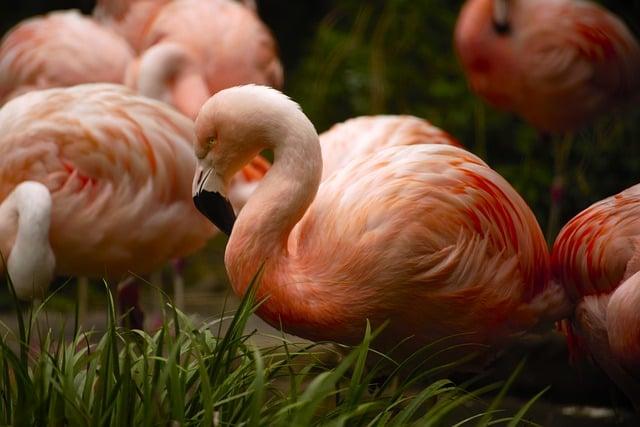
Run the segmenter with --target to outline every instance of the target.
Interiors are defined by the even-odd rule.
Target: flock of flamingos
[[[406,355],[439,338],[454,337],[449,343],[485,344],[487,356],[527,330],[550,328],[562,319],[571,345],[592,357],[640,409],[640,184],[597,203],[577,215],[560,232],[550,252],[533,212],[506,180],[444,132],[421,119],[409,116],[374,116],[353,118],[320,135],[296,103],[281,93],[283,73],[275,41],[251,5],[229,0],[99,0],[92,17],[68,10],[28,19],[3,36],[0,50],[0,251],[19,298],[40,298],[56,275],[121,278],[130,272],[147,273],[171,259],[187,256],[202,247],[219,229],[229,235],[224,261],[234,290],[241,295],[262,264],[263,270],[257,297],[269,297],[257,313],[268,322],[300,337],[351,344],[360,341],[367,318],[374,326],[390,321],[376,342],[379,349]],[[638,101],[640,93],[640,46],[622,21],[594,3],[577,0],[468,0],[461,11],[453,40],[472,90],[496,107],[516,113],[543,133],[562,134],[590,124],[598,116]],[[259,154],[267,148],[275,154],[271,166]]]

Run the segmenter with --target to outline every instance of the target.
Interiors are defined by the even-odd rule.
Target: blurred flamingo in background
[[[333,126],[319,136],[322,152],[322,179],[324,179],[343,167],[352,160],[371,156],[381,149],[392,146],[426,144],[442,144],[460,146],[459,142],[442,130],[419,118],[407,115],[380,115],[376,116],[363,116],[351,119]]]
[[[455,29],[455,43],[458,55],[472,90],[495,107],[518,114],[542,133],[561,133],[572,132],[592,122],[598,116],[638,100],[640,92],[640,45],[622,21],[595,3],[576,0],[468,0],[463,7]],[[552,208],[550,215],[549,238],[555,231],[563,188],[565,162],[570,148],[570,137],[565,143],[555,140],[556,175],[552,192]]]
[[[203,246],[216,230],[193,207],[190,190],[196,164],[192,146],[193,122],[166,105],[134,94],[122,86],[94,84],[28,93],[9,102],[0,111],[0,214],[0,251],[4,256],[18,296],[24,300],[42,296],[54,274],[120,279],[131,273],[148,273],[172,258],[188,255]],[[136,291],[130,291],[134,307]],[[240,182],[249,180],[241,175]],[[251,166],[249,173],[257,174]]]
[[[143,95],[162,100],[173,105],[188,116],[194,118],[202,105],[211,95],[224,88],[247,83],[258,83],[280,88],[283,83],[283,71],[278,56],[276,43],[269,30],[260,20],[254,11],[245,5],[229,0],[181,0],[168,3],[159,11],[145,33],[141,47],[144,52],[131,66],[127,74],[126,83]]]
[[[93,16],[97,22],[111,29],[125,38],[136,52],[141,52],[145,35],[161,8],[172,0],[98,0],[93,11]]]
[[[64,11],[31,18],[18,24],[5,35],[0,45],[0,106],[12,98],[28,91],[56,87],[63,87],[92,82],[123,83],[126,69],[133,57],[132,50],[125,40],[75,11]]]
[[[321,145],[315,129],[296,103],[272,88],[251,85],[224,90],[213,96],[203,107],[196,121],[196,153],[201,165],[194,179],[194,201],[200,210],[230,236],[224,259],[233,288],[241,295],[263,261],[264,269],[256,298],[269,297],[259,308],[257,313],[269,323],[297,335],[314,340],[330,340],[351,344],[361,341],[367,318],[376,326],[391,321],[376,341],[378,348],[389,351],[409,336],[399,353],[405,356],[438,338],[451,337],[452,341],[500,345],[517,333],[564,316],[568,309],[562,288],[549,283],[549,258],[547,247],[533,213],[510,185],[476,156],[455,146],[439,144],[394,145],[348,161],[322,180],[322,152],[330,146]],[[230,176],[264,147],[273,149],[275,157],[272,167],[236,219],[225,197]]]
[[[640,185],[636,185],[616,195],[596,203],[573,218],[561,231],[554,245],[552,255],[552,267],[554,275],[565,288],[570,298],[577,304],[575,312],[568,325],[568,337],[574,349],[583,347],[621,388],[640,412]]]
[[[578,0],[468,0],[465,5],[458,20],[455,33],[456,48],[472,89],[491,104],[499,108],[518,114],[540,131],[555,133],[569,132],[589,124],[598,116],[636,99],[640,93],[640,46],[623,22],[597,4]]]

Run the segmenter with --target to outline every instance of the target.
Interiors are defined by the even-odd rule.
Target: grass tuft
[[[246,333],[247,321],[260,303],[254,300],[259,273],[253,280],[235,315],[195,326],[189,318],[167,302],[162,326],[155,332],[119,328],[113,298],[105,283],[108,325],[104,332],[84,331],[76,323],[72,338],[52,330],[32,333],[48,299],[26,315],[17,308],[18,332],[6,329],[0,336],[0,425],[103,426],[141,425],[222,426],[297,426],[320,425],[405,426],[522,424],[527,411],[540,394],[511,417],[500,408],[501,400],[518,371],[503,384],[493,384],[472,390],[437,375],[460,362],[455,360],[445,366],[429,366],[428,348],[414,356],[428,362],[408,378],[398,376],[404,365],[395,363],[390,356],[377,354],[370,348],[380,330],[372,330],[368,324],[360,345],[346,350],[338,365],[326,366],[322,361],[320,345],[294,344],[282,334],[273,346],[257,348],[251,341],[253,333]],[[469,402],[483,402],[484,410],[469,409]],[[376,363],[368,367],[368,356],[375,353]],[[490,393],[498,391],[493,402],[484,401]]]

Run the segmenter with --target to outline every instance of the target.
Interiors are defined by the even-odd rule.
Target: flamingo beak
[[[236,217],[232,206],[221,190],[223,186],[219,176],[210,168],[204,168],[199,165],[194,176],[193,191],[193,200],[197,209],[224,233],[230,237]]]
[[[507,35],[510,33],[511,29],[508,19],[509,10],[508,5],[508,0],[494,0],[493,5],[493,27],[496,32],[500,35]]]

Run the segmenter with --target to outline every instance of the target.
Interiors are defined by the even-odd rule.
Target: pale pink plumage
[[[181,0],[168,3],[160,10],[144,35],[142,46],[144,52],[127,73],[127,84],[145,95],[161,99],[174,105],[187,116],[194,117],[210,95],[224,88],[247,83],[254,83],[281,87],[283,83],[283,70],[278,57],[276,43],[269,30],[250,8],[230,0]]]
[[[241,295],[261,263],[265,263],[257,298],[269,297],[257,312],[271,324],[310,339],[355,343],[361,340],[367,318],[377,327],[387,320],[391,322],[377,341],[377,347],[388,350],[406,337],[413,336],[403,349],[404,355],[433,340],[461,333],[454,341],[500,345],[511,336],[561,315],[564,305],[562,290],[549,284],[549,254],[536,219],[524,201],[508,183],[473,154],[454,146],[433,144],[395,145],[350,160],[322,180],[322,146],[314,129],[299,107],[279,92],[265,87],[247,86],[222,91],[207,101],[196,121],[196,150],[202,168],[216,173],[196,175],[196,197],[207,191],[223,192],[229,177],[257,151],[271,147],[276,155],[272,167],[240,213],[227,246],[225,262],[233,288]]]
[[[65,11],[32,18],[20,23],[4,36],[0,45],[0,105],[12,98],[28,91],[53,87],[62,87],[94,82],[123,83],[126,69],[133,57],[133,52],[125,40],[75,11]]]
[[[45,184],[51,194],[53,203],[49,239],[56,258],[55,270],[57,274],[120,278],[129,272],[147,273],[172,258],[187,255],[201,247],[214,232],[214,228],[203,219],[193,207],[190,190],[195,164],[192,146],[193,125],[191,121],[164,104],[135,95],[121,86],[96,84],[32,92],[14,99],[0,110],[0,204],[20,182],[35,181]],[[2,217],[0,221],[0,249],[5,257],[9,257],[17,232],[15,217]]]
[[[136,52],[141,51],[145,35],[161,8],[172,0],[97,0],[93,13],[94,18],[102,25],[108,27],[126,39]]]
[[[569,296],[578,305],[570,323],[569,338],[577,338],[579,346],[583,346],[623,390],[640,411],[640,185],[636,185],[616,195],[596,203],[577,215],[562,229],[555,242],[552,254],[552,266],[554,275],[565,288]]]
[[[572,131],[591,122],[599,115],[637,99],[640,92],[640,46],[623,22],[595,3],[577,0],[468,0],[462,10],[455,30],[455,46],[472,89],[494,106],[516,113],[541,131],[554,132]],[[507,5],[509,30],[500,35],[493,24],[494,8],[499,1]]]
[[[384,148],[394,146],[424,144],[441,144],[461,146],[456,140],[445,132],[426,121],[413,116],[377,115],[379,116],[363,116],[351,119],[333,126],[319,136],[322,149],[323,179],[327,177],[354,159],[367,157]]]

